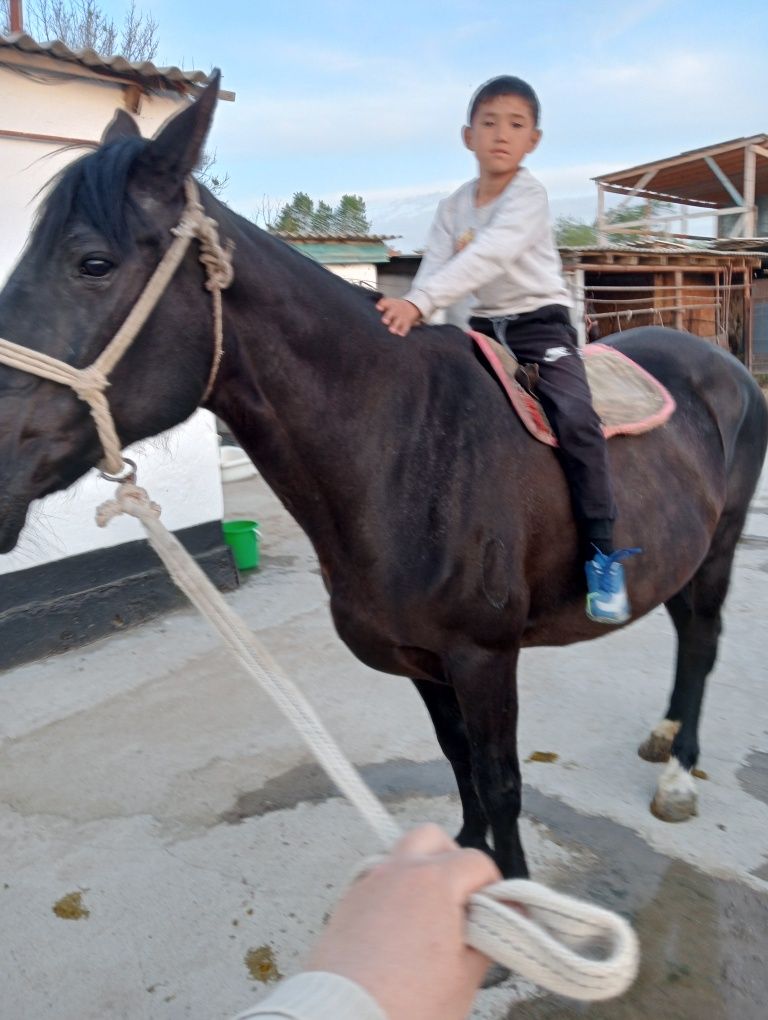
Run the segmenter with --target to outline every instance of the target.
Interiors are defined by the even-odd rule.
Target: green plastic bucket
[[[239,570],[253,569],[259,566],[260,552],[258,523],[253,521],[229,521],[222,524],[223,533],[225,542],[231,549],[236,565]]]

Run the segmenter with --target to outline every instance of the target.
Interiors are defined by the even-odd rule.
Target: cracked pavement
[[[0,958],[3,962],[0,1020],[130,1020],[226,1020],[263,991],[247,960],[267,959],[260,976],[293,972],[358,860],[379,848],[352,809],[335,793],[270,701],[238,670],[190,608],[84,648],[0,674]],[[762,1020],[768,984],[762,960],[768,929],[768,728],[764,630],[768,593],[768,474],[764,474],[737,558],[720,656],[706,699],[703,721],[699,819],[671,827],[653,818],[647,809],[660,767],[640,761],[634,750],[666,707],[675,641],[664,611],[597,642],[567,648],[527,650],[522,656],[520,745],[523,760],[536,751],[556,753],[557,761],[526,761],[523,832],[533,876],[622,911],[636,921],[644,948],[639,984],[620,1003],[578,1009],[513,979],[478,996],[475,1020],[561,1017]],[[403,826],[430,819],[455,832],[460,819],[450,771],[440,755],[425,711],[407,681],[375,673],[357,662],[335,636],[312,548],[258,478],[225,487],[227,515],[261,521],[263,568],[227,598],[316,707],[327,726]],[[78,892],[81,916],[58,916],[53,907]]]

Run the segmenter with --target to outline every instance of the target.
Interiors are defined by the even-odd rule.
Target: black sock
[[[605,555],[609,555],[614,551],[613,536],[613,521],[609,519],[589,519],[584,522],[584,537],[587,548],[585,557],[589,560],[593,558],[595,548]]]

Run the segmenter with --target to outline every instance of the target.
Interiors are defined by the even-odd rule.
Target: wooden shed
[[[598,189],[597,244],[593,249],[562,249],[564,264],[579,309],[578,322],[592,323],[595,332],[604,335],[634,324],[654,322],[687,330],[728,348],[754,371],[768,371],[768,134],[757,134],[699,148],[594,178]],[[646,203],[645,216],[630,222],[619,222],[607,212],[606,196],[622,196],[613,213],[639,201]],[[620,234],[622,243],[613,243]]]
[[[731,241],[726,249],[666,245],[658,241],[641,246],[576,248],[560,248],[565,278],[573,295],[576,310],[575,322],[584,340],[597,338],[639,325],[656,324],[685,330],[727,348],[750,368],[762,370],[762,348],[755,349],[752,327],[756,277],[768,255]]]

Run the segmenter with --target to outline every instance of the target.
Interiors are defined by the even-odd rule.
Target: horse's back
[[[768,406],[761,390],[749,371],[733,355],[714,344],[688,333],[660,327],[641,327],[607,338],[602,342],[611,345],[639,364],[665,385],[677,402],[677,412],[669,422],[672,427],[685,424],[695,427],[705,418],[716,422],[726,449],[737,443],[750,445],[759,467],[763,460],[768,442]]]

